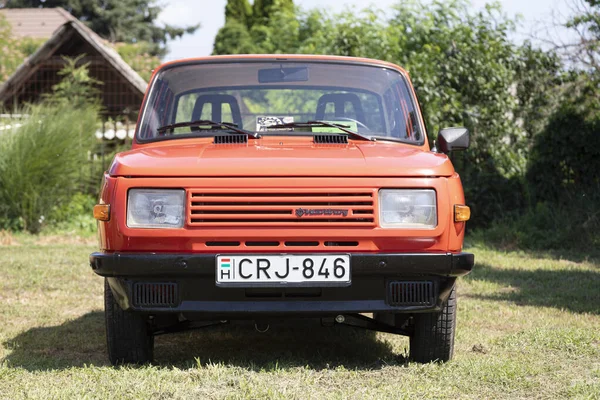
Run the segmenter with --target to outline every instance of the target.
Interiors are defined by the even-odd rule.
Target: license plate
[[[218,255],[216,259],[216,285],[221,286],[240,286],[244,287],[261,286],[279,287],[284,286],[347,286],[351,284],[350,271],[350,254],[302,255],[285,255]]]

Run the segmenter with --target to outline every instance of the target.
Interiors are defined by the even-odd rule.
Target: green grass
[[[470,249],[476,254],[477,264],[473,274],[459,282],[459,309],[455,359],[445,365],[408,363],[405,358],[408,346],[407,338],[343,327],[325,328],[314,322],[298,320],[289,324],[275,323],[265,335],[255,332],[252,326],[241,324],[157,337],[154,366],[112,368],[106,359],[103,317],[102,280],[93,274],[87,263],[87,257],[95,246],[68,237],[38,238],[22,235],[2,242],[12,244],[0,248],[0,398],[247,398],[347,399],[384,398],[600,398],[600,262],[577,255],[533,254],[522,252],[501,252],[479,247]]]

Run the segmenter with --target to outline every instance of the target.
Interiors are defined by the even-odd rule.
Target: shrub
[[[521,215],[511,215],[496,220],[486,229],[475,229],[470,235],[469,240],[505,249],[554,250],[577,250],[587,254],[597,252],[600,245],[600,197],[598,193],[592,197],[582,195],[576,198],[572,198],[569,204],[560,204],[549,202],[541,202]]]
[[[600,114],[595,105],[581,107],[582,99],[578,103],[566,104],[552,116],[546,128],[536,139],[529,162],[527,176],[528,180],[533,188],[537,200],[559,202],[570,201],[570,197],[574,197],[585,194],[589,196],[599,192],[600,184],[600,137],[598,133],[600,129]]]
[[[82,193],[77,193],[70,198],[68,202],[53,207],[47,219],[47,223],[42,230],[42,234],[64,234],[82,236],[91,236],[96,232],[97,226],[97,222],[93,216],[93,207],[97,202],[95,197],[91,195]]]
[[[47,103],[28,107],[24,112],[30,115],[20,128],[4,132],[0,137],[0,222],[5,224],[7,228],[23,228],[36,234],[54,208],[67,204],[80,187],[85,175],[82,167],[87,163],[88,152],[95,140],[93,134],[96,128],[98,111],[96,106],[91,105],[74,108],[63,102],[51,104]]]

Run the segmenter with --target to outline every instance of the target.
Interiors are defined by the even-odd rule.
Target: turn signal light
[[[454,218],[455,222],[465,222],[469,220],[471,215],[470,209],[471,208],[465,205],[455,205],[454,208]]]
[[[93,210],[93,214],[94,218],[100,221],[109,221],[110,217],[110,205],[108,204],[98,204],[94,206]]]

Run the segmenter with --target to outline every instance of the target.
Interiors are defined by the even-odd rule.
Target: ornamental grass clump
[[[12,229],[21,228],[34,233],[38,233],[53,207],[66,203],[77,190],[83,179],[83,169],[87,161],[88,153],[94,142],[98,111],[96,105],[83,105],[73,108],[64,102],[46,103],[28,107],[24,112],[30,116],[22,121],[20,127],[2,131],[0,135],[0,223]]]

